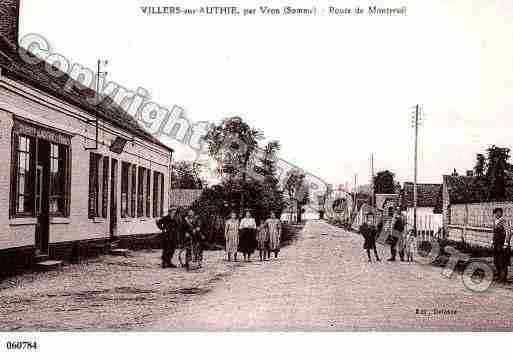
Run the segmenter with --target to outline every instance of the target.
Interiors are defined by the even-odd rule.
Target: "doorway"
[[[49,228],[50,222],[49,209],[49,193],[50,171],[50,143],[39,139],[38,143],[36,157],[36,190],[35,188],[36,210],[35,208],[37,223],[36,221],[35,248],[36,256],[43,256],[49,254]]]

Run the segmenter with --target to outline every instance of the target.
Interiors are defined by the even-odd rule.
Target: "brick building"
[[[18,50],[18,34],[19,0],[1,0],[0,5],[0,152],[0,204],[0,273],[18,266],[24,266],[45,258],[68,258],[75,248],[89,249],[113,239],[138,239],[153,236],[158,232],[154,219],[160,217],[168,205],[169,178],[172,156],[172,150],[144,131],[137,122],[110,98],[78,85],[67,88],[63,85],[72,80],[64,73],[51,75],[47,70],[51,66],[43,61],[33,65],[23,61]],[[95,106],[88,98],[99,96],[101,102]]]

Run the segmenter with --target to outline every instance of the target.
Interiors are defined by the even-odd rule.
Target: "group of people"
[[[239,221],[236,213],[232,212],[225,225],[226,252],[229,261],[237,261],[237,252],[242,252],[245,261],[250,261],[253,253],[258,249],[261,261],[270,259],[272,252],[277,259],[280,248],[282,229],[281,222],[272,211],[269,218],[257,225],[250,211],[245,211],[245,217]],[[162,261],[162,268],[176,268],[173,259],[177,246],[185,247],[185,266],[188,266],[191,260],[201,260],[204,242],[206,238],[204,229],[198,215],[192,210],[188,210],[178,207],[170,207],[167,215],[156,221],[156,224],[161,231]]]
[[[185,259],[185,266],[188,266],[192,259],[201,260],[203,246],[202,244],[206,238],[199,218],[193,210],[185,210],[179,207],[173,207],[168,210],[168,214],[155,222],[162,233],[161,239],[162,253],[162,268],[177,268],[173,261],[173,257],[176,250],[177,246],[187,244],[191,245],[185,245],[186,250]]]
[[[383,228],[385,224],[382,217],[376,227],[370,226],[364,223],[359,229],[364,238],[364,249],[366,250],[369,262],[372,262],[371,255],[371,250],[373,250],[375,255],[376,261],[380,261],[376,247],[376,240],[381,235],[385,235],[385,243],[390,245],[391,256],[388,261],[395,261],[398,253],[401,261],[413,262],[416,249],[416,240],[414,230],[405,231],[406,221],[399,208],[393,214],[389,213],[392,217],[391,223],[389,231],[383,232]],[[504,212],[502,208],[495,208],[493,211],[494,218],[492,243],[490,243],[493,250],[493,260],[496,270],[496,277],[498,281],[503,282],[507,281],[508,272],[508,268],[511,264],[512,251],[511,250],[511,238],[513,234],[507,225],[504,216]]]
[[[239,220],[235,212],[231,212],[230,217],[226,222],[225,227],[226,250],[228,262],[232,260],[237,261],[238,252],[242,252],[245,261],[250,261],[253,253],[257,250],[259,251],[260,261],[269,260],[273,252],[276,259],[280,250],[280,245],[282,229],[281,221],[277,218],[274,212],[270,212],[270,218],[261,222],[258,227],[250,211],[246,211],[243,218]]]
[[[364,237],[364,249],[366,250],[369,262],[372,262],[371,255],[371,250],[373,250],[375,255],[376,261],[380,261],[380,260],[376,247],[376,241],[378,237],[384,235],[385,242],[390,245],[390,251],[391,255],[388,261],[395,262],[398,254],[401,261],[413,262],[416,243],[414,231],[412,230],[405,232],[406,221],[399,208],[397,208],[395,212],[391,209],[388,216],[392,217],[389,230],[383,233],[383,230],[385,223],[383,218],[380,219],[376,227],[365,224],[361,226],[360,231]]]

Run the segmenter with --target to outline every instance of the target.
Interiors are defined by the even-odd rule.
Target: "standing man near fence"
[[[511,236],[508,231],[503,215],[503,208],[495,208],[493,211],[495,218],[493,229],[493,237],[492,241],[494,261],[497,273],[497,278],[499,282],[506,282],[508,274],[508,265],[510,264],[511,256],[510,238]]]
[[[388,261],[396,261],[397,247],[398,242],[402,239],[405,225],[405,221],[402,215],[399,206],[392,218],[391,228],[391,232],[389,242],[390,244],[391,258],[388,259]],[[401,247],[399,253],[401,261],[404,261],[404,247]]]

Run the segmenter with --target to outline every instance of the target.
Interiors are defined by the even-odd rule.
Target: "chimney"
[[[0,38],[9,44],[13,49],[17,49],[18,45],[19,16],[20,0],[0,0]]]

